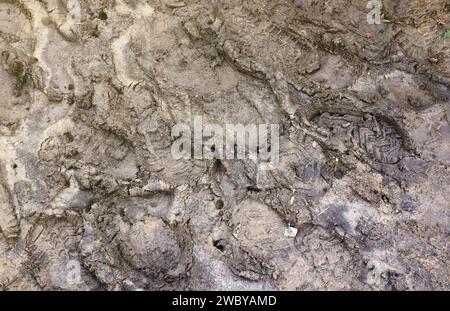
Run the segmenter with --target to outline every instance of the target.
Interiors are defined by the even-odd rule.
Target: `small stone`
[[[52,25],[53,24],[53,20],[49,17],[43,17],[45,18],[41,18],[43,19],[41,20],[43,24],[44,25],[48,27]]]
[[[401,208],[403,211],[412,212],[416,210],[417,208],[416,204],[410,201],[403,201],[401,204]]]
[[[433,64],[436,64],[440,61],[438,59],[434,57],[430,57],[429,60],[429,62]]]
[[[298,232],[298,229],[290,226],[285,230],[284,235],[286,237],[288,237],[295,238]]]
[[[147,184],[143,189],[146,192],[150,192],[167,191],[171,189],[170,185],[167,184],[162,181],[156,180],[150,180]]]

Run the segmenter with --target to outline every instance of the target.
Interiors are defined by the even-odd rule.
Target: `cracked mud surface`
[[[450,73],[449,4],[446,0],[383,1],[383,24],[368,25],[366,0],[281,0],[223,1],[195,0],[0,0],[0,290],[449,290],[450,134]],[[174,160],[170,154],[172,125],[190,122],[198,114],[211,124],[280,124],[280,167],[261,173],[252,160]],[[82,276],[71,279],[74,267]]]

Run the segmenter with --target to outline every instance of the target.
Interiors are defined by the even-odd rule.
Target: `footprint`
[[[57,30],[65,40],[72,42],[76,42],[78,39],[79,30],[81,23],[81,6],[79,0],[49,0],[48,2],[47,9]]]
[[[50,101],[57,101],[68,100],[73,92],[74,88],[74,80],[72,76],[70,64],[76,45],[75,45],[77,29],[81,20],[81,11],[79,1],[59,1],[51,0],[45,8],[41,3],[32,1],[23,1],[23,6],[31,13],[33,24],[33,32],[36,42],[36,46],[34,52],[34,56],[43,70],[44,90]]]
[[[8,41],[19,41],[28,38],[32,30],[32,26],[30,21],[27,17],[25,13],[18,6],[13,3],[1,2],[0,5],[0,33],[2,34],[2,38],[6,37]]]
[[[380,120],[376,116],[369,115],[365,117],[359,116],[324,113],[314,119],[317,124],[323,128],[328,129],[331,134],[332,138],[341,141],[348,150],[352,150],[357,154],[364,154],[369,160],[383,164],[396,164],[407,154],[403,147],[402,137],[393,126],[384,121]]]

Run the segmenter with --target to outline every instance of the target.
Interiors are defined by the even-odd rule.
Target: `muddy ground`
[[[13,290],[449,290],[450,134],[450,6],[447,0],[413,0],[383,1],[381,25],[367,24],[367,0],[222,0],[0,0],[0,289]],[[194,116],[202,116],[205,123],[280,124],[280,164],[277,169],[261,171],[253,160],[175,160],[171,155],[171,128],[178,123],[191,124]]]

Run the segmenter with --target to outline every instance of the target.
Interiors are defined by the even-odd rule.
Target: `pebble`
[[[297,236],[298,230],[299,229],[290,226],[285,230],[284,235],[285,237],[289,237],[294,238]]]

